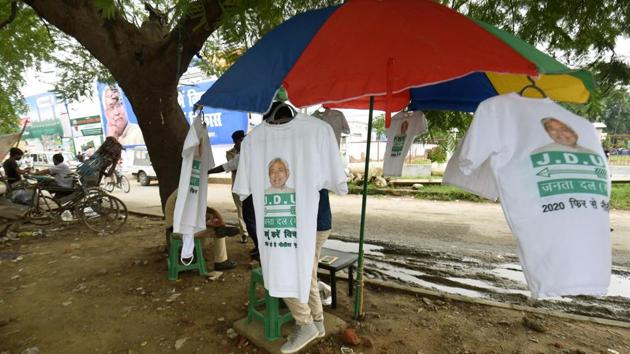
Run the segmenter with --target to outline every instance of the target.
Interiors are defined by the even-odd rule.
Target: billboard
[[[57,99],[53,93],[49,92],[26,97],[25,102],[28,108],[28,113],[21,117],[21,124],[27,123],[22,139],[27,142],[31,149],[39,149],[48,151],[59,150],[67,150],[72,148],[72,131],[67,117],[68,115],[67,109],[63,101]]]
[[[115,136],[125,146],[144,145],[144,139],[138,125],[138,121],[127,98],[118,86],[112,86],[99,82],[97,86],[102,115],[102,125],[106,136]],[[211,144],[215,145],[226,144],[232,144],[231,134],[237,130],[248,130],[248,117],[247,113],[215,109],[205,107],[203,111]],[[189,124],[194,117],[194,104],[199,100],[200,96],[210,88],[214,81],[205,81],[192,85],[178,85],[178,101]]]

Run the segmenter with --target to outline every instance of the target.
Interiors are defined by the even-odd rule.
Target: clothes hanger
[[[268,121],[269,123],[274,124],[283,124],[288,122],[292,120],[297,114],[297,112],[292,106],[282,102],[275,107],[269,116]],[[278,111],[283,108],[287,108],[291,111],[291,115],[290,117],[286,117],[278,118],[276,116],[278,112]]]
[[[204,112],[203,111],[203,106],[201,105],[196,105],[194,108],[193,112],[196,113],[196,118],[198,118],[200,119],[203,126],[206,127],[207,125],[207,124]]]
[[[544,91],[539,87],[538,87],[533,79],[529,76],[527,76],[527,78],[530,82],[531,84],[525,86],[519,91],[519,95],[523,96],[523,93],[528,89],[533,89],[535,90],[542,95],[543,98],[547,98],[548,97]]]

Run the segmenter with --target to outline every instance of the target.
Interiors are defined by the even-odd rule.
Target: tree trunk
[[[151,85],[150,77],[143,80],[137,80],[133,83],[121,86],[131,103],[144,137],[145,143],[149,152],[151,161],[159,180],[159,188],[162,206],[164,206],[169,196],[178,186],[180,173],[182,148],[189,126],[177,101],[177,93],[176,86],[165,87]]]
[[[195,54],[199,52],[208,36],[214,31],[222,11],[218,0],[195,0],[188,4],[191,8],[202,8],[205,12],[203,18],[184,13],[170,32],[163,35],[161,26],[157,31],[152,30],[155,24],[138,27],[127,21],[118,10],[111,19],[105,19],[91,1],[63,0],[24,0],[37,14],[80,43],[112,73],[130,101],[140,127],[160,184],[160,196],[163,207],[169,195],[178,187],[181,164],[181,152],[188,128],[183,112],[177,101],[177,86],[180,76],[186,69]]]

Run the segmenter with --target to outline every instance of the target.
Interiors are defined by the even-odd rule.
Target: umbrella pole
[[[360,233],[359,246],[358,265],[356,283],[355,300],[354,319],[358,320],[360,315],[363,311],[363,263],[364,249],[365,223],[366,213],[367,191],[369,180],[368,178],[369,174],[370,152],[372,127],[374,100],[374,96],[370,96],[370,101],[368,121],[367,146],[366,151],[366,155],[362,193],[362,205],[361,214]]]

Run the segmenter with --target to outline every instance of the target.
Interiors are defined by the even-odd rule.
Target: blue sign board
[[[126,96],[118,86],[112,86],[102,83],[98,83],[98,93],[101,107],[103,128],[106,136],[116,136],[124,146],[144,145],[144,141],[138,125],[137,119]],[[207,125],[211,144],[216,145],[233,143],[231,137],[232,133],[237,130],[248,130],[248,113],[223,110],[204,107],[204,119]],[[199,99],[212,85],[215,81],[206,81],[191,85],[178,85],[178,101],[189,124],[194,117],[194,105]]]

